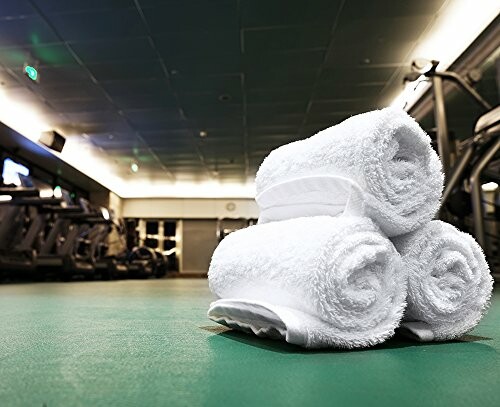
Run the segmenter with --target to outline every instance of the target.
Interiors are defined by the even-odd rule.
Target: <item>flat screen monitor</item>
[[[6,185],[15,184],[13,185],[20,186],[21,184],[21,180],[19,175],[25,176],[29,176],[29,169],[23,165],[16,162],[9,158],[5,158],[3,164],[3,169],[2,173],[3,183]]]

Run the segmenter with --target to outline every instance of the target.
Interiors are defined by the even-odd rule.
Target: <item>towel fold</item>
[[[458,230],[449,224],[435,219],[417,231],[410,234],[394,238],[393,242],[400,253],[409,276],[407,308],[402,326],[402,331],[421,341],[440,341],[458,338],[475,327],[483,316],[488,306],[493,284],[492,278],[482,250],[476,241],[469,235]]]
[[[214,321],[262,336],[282,337],[291,343],[310,348],[333,347],[355,348],[377,344],[392,336],[403,314],[406,295],[406,278],[399,255],[390,241],[384,237],[370,219],[350,216],[331,217],[318,216],[299,218],[257,225],[231,233],[219,245],[213,255],[208,274],[210,288],[221,300],[214,302],[210,307],[208,315]]]
[[[270,192],[276,201],[276,190],[280,191],[281,201],[293,205],[293,200],[284,184],[293,185],[293,181],[309,177],[340,177],[349,179],[363,190],[367,216],[371,217],[388,236],[395,236],[413,231],[432,219],[438,208],[443,184],[443,178],[440,161],[430,144],[430,139],[414,120],[402,110],[389,108],[353,116],[337,125],[324,130],[309,138],[282,146],[271,152],[261,165],[256,175],[257,201],[268,201],[267,196]],[[319,192],[324,195],[339,195],[339,189],[322,186]],[[282,216],[275,219],[269,215],[264,221],[281,220]],[[321,214],[330,215],[330,210]],[[266,206],[267,214],[272,212]],[[296,210],[292,216],[297,216]]]

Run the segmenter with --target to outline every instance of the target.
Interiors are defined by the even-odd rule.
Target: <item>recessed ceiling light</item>
[[[230,101],[232,99],[231,95],[227,94],[222,94],[220,95],[219,95],[218,99],[220,100],[218,101],[225,102]]]
[[[202,130],[202,131],[199,132],[199,136],[203,138],[208,136],[208,135],[207,131]]]
[[[139,166],[137,162],[132,162],[130,168],[133,173],[137,173],[139,170]]]

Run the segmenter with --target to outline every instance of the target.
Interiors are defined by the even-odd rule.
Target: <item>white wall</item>
[[[123,207],[123,200],[119,196],[112,192],[110,192],[109,195],[109,209],[112,209],[114,212],[116,217],[118,218],[122,217]]]
[[[205,218],[258,218],[259,211],[257,205],[253,199],[202,199],[180,198],[129,198],[127,199],[122,199],[122,216],[134,218],[173,218],[177,219],[182,218],[196,219]],[[232,206],[234,209],[230,210]]]

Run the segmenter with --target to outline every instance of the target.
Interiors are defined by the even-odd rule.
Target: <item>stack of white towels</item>
[[[443,222],[432,219],[438,210],[443,186],[443,178],[439,158],[431,147],[428,135],[402,110],[388,108],[354,116],[307,139],[285,145],[271,152],[263,162],[256,176],[257,202],[261,210],[258,225],[232,233],[223,240],[214,252],[209,271],[209,286],[219,299],[211,304],[208,313],[209,318],[219,323],[260,336],[280,339],[308,348],[340,347],[345,348],[367,347],[383,342],[394,334],[396,328],[419,341],[440,341],[458,338],[476,326],[488,307],[493,282],[482,250],[472,237]]]

